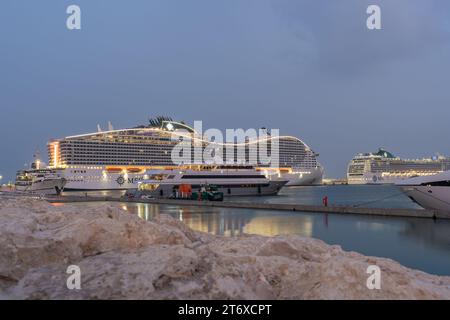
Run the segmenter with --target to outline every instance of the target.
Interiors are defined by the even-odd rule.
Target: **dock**
[[[60,197],[49,197],[46,200],[52,203],[90,202],[106,201],[127,202],[155,204],[183,206],[211,207],[244,209],[267,210],[299,212],[316,213],[341,214],[369,215],[372,216],[398,217],[429,218],[430,219],[450,219],[450,214],[424,209],[383,208],[373,208],[349,206],[324,206],[296,204],[260,203],[243,202],[233,201],[205,201],[161,198],[149,199],[131,199],[115,197],[73,196],[64,196]]]

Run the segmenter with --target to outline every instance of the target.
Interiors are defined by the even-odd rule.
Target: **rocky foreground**
[[[164,215],[150,222],[144,221],[122,210],[116,204],[89,206],[80,211],[80,206],[65,205],[61,207],[55,207],[43,201],[27,199],[0,200],[0,298],[7,299],[450,299],[450,277],[440,277],[409,269],[392,260],[365,256],[352,252],[345,252],[338,246],[330,246],[321,241],[297,236],[282,236],[270,238],[259,236],[246,236],[235,238],[226,238],[193,231],[180,222]],[[366,285],[367,277],[367,266],[376,264],[381,268],[381,290],[369,290]],[[78,265],[81,271],[81,289],[69,290],[66,285],[68,275],[66,271],[69,265]]]

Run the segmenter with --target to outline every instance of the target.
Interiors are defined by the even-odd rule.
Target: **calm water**
[[[407,197],[395,186],[366,185],[356,186],[339,185],[335,186],[307,186],[283,188],[279,195],[275,196],[270,196],[258,198],[257,202],[280,203],[298,203],[312,205],[322,205],[322,200],[324,196],[328,196],[328,201],[330,205],[347,205],[365,207],[398,208],[411,208],[420,209],[421,207],[414,203]],[[235,198],[227,198],[232,201],[255,201],[255,197],[233,197]]]
[[[169,214],[185,223],[193,229],[220,235],[232,236],[244,233],[264,235],[268,236],[293,234],[320,239],[328,243],[341,245],[345,250],[354,251],[368,255],[391,258],[406,266],[435,274],[450,275],[450,221],[434,221],[430,219],[379,217],[357,215],[346,215],[259,210],[174,206],[131,203],[121,203],[122,207],[131,213],[148,220],[159,214]],[[328,196],[330,204],[353,205],[385,207],[418,208],[418,206],[392,186],[325,186],[321,187],[301,187],[285,188],[278,197],[251,197],[233,198],[232,201],[253,201],[314,204],[320,204],[324,195]]]

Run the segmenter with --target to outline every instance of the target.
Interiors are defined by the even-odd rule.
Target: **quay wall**
[[[450,219],[450,214],[424,209],[381,208],[367,208],[348,206],[321,206],[297,204],[256,203],[247,202],[225,201],[204,201],[192,200],[170,199],[130,199],[114,197],[74,196],[64,196],[60,197],[50,197],[46,199],[50,202],[57,203],[81,202],[104,201],[132,202],[141,203],[160,204],[186,206],[195,206],[214,207],[244,209],[273,210],[318,213],[343,214],[355,214],[381,216],[402,217],[429,218]]]

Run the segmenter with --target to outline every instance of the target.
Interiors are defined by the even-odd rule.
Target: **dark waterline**
[[[390,258],[408,267],[439,275],[450,275],[450,221],[412,218],[402,218],[353,215],[347,215],[240,209],[197,207],[188,207],[134,203],[121,203],[122,207],[132,214],[136,214],[147,221],[160,214],[169,214],[195,230],[228,236],[235,236],[245,233],[269,236],[282,235],[297,235],[321,239],[329,244],[339,244],[344,250],[357,252],[367,255]],[[278,197],[257,197],[233,198],[233,201],[245,201],[320,204],[323,196],[327,195],[332,203],[339,204],[354,205],[365,203],[361,206],[415,208],[419,207],[392,186],[326,186],[324,187],[309,187],[287,188]]]

